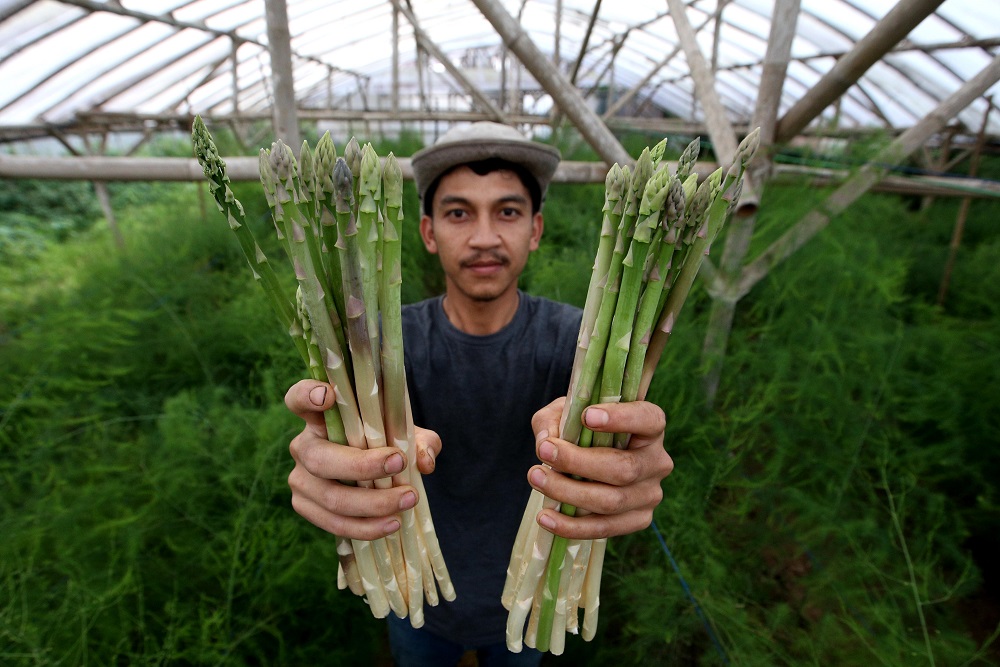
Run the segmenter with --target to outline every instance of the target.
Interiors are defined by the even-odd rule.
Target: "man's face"
[[[496,171],[480,176],[467,167],[460,167],[441,178],[432,203],[432,216],[423,216],[421,220],[421,234],[428,251],[439,256],[446,278],[449,294],[454,290],[474,301],[490,301],[516,290],[518,277],[524,268],[529,254],[537,248],[543,231],[542,213],[532,214],[530,193],[517,176],[510,171]]]

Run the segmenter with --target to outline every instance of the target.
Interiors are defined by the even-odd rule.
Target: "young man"
[[[417,459],[442,549],[458,599],[425,609],[425,627],[415,631],[407,621],[390,617],[390,644],[398,666],[455,665],[465,650],[478,650],[480,665],[538,665],[541,655],[529,648],[516,655],[505,650],[506,611],[499,602],[513,542],[531,487],[590,512],[573,518],[546,509],[535,519],[548,531],[571,538],[594,538],[625,534],[647,527],[662,496],[661,483],[674,465],[663,447],[664,412],[646,401],[592,406],[583,417],[592,430],[633,433],[628,450],[581,448],[558,438],[562,399],[568,387],[580,320],[579,309],[522,293],[516,284],[531,252],[537,249],[543,232],[542,201],[560,159],[557,149],[530,141],[511,128],[487,121],[455,129],[412,157],[412,166],[423,209],[419,227],[426,249],[439,257],[446,279],[446,294],[403,308],[405,360],[415,423],[420,427]],[[359,450],[326,442],[321,412],[334,404],[333,392],[323,383],[302,380],[289,390],[285,403],[307,423],[289,447],[296,464],[289,478],[294,509],[318,527],[347,538],[374,539],[399,529],[398,512],[417,503],[411,487],[371,490],[339,484],[336,480],[371,480],[401,471],[406,461],[398,449]]]

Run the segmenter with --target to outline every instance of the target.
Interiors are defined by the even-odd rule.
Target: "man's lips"
[[[491,256],[487,257],[477,257],[465,260],[461,262],[461,267],[479,273],[487,273],[501,269],[508,265],[509,261],[507,258],[499,256]]]

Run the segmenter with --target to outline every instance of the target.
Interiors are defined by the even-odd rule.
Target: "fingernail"
[[[384,460],[383,467],[385,474],[390,475],[396,474],[402,471],[404,467],[404,462],[402,456],[397,453],[393,453]]]
[[[542,429],[536,436],[536,442],[547,439],[549,434],[547,429]]]
[[[542,513],[538,516],[537,520],[540,525],[545,528],[549,530],[555,530],[556,524],[552,517],[547,514]]]
[[[384,527],[384,531],[388,534],[394,533],[399,530],[400,524],[398,520],[393,519],[387,522]]]
[[[414,492],[410,491],[402,496],[400,500],[400,510],[408,510],[416,505],[416,496]]]
[[[309,392],[310,399],[315,406],[324,406],[327,389],[325,386],[318,386]]]
[[[585,424],[589,427],[600,427],[606,425],[609,420],[609,416],[607,412],[601,409],[593,408],[589,408],[585,411],[584,416]]]
[[[554,444],[546,440],[539,445],[539,455],[542,460],[551,463],[555,462],[557,457],[558,451]]]
[[[428,461],[431,469],[435,468],[435,460],[433,451],[429,449],[424,450],[424,455]]]
[[[539,468],[535,468],[530,471],[529,475],[529,479],[531,483],[535,486],[540,488],[544,486],[546,480],[546,476],[544,472]]]

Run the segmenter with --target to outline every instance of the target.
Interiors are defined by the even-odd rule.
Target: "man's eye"
[[[507,208],[501,209],[501,213],[502,217],[508,218],[517,217],[520,215],[520,210],[517,208],[509,207]]]

